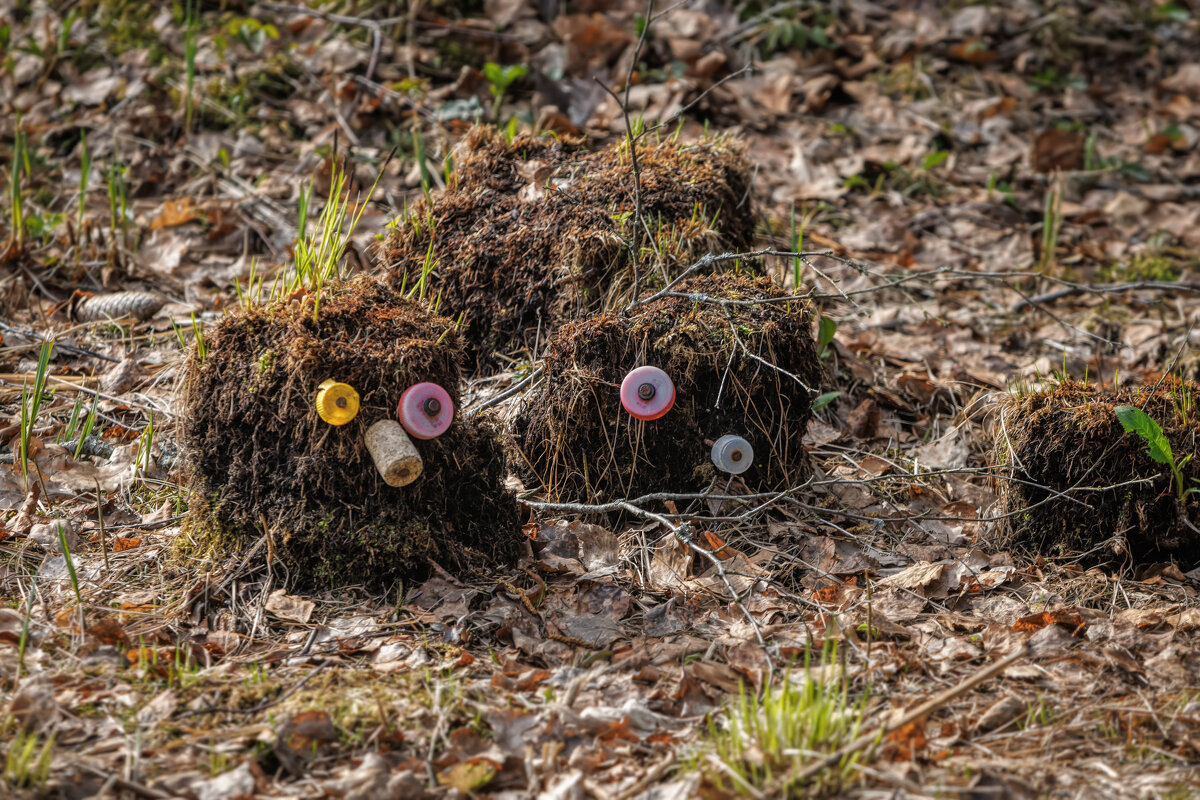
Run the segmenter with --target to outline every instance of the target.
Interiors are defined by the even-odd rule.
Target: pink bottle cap
[[[676,394],[674,385],[667,373],[657,367],[649,366],[641,366],[628,373],[622,382],[620,392],[621,402],[626,411],[635,418],[646,421],[658,419],[667,413],[673,406]]]
[[[450,427],[454,417],[454,405],[447,391],[435,383],[423,382],[411,386],[401,395],[397,410],[397,416],[404,429],[414,438],[426,440],[438,437]]]

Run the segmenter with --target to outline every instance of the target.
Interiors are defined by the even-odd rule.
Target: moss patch
[[[755,450],[754,465],[742,476],[750,487],[764,491],[785,488],[801,480],[808,467],[802,442],[819,378],[809,307],[801,301],[726,306],[679,297],[664,297],[625,313],[601,313],[564,326],[552,340],[544,364],[544,381],[526,400],[513,425],[518,465],[555,500],[599,502],[661,491],[691,491],[705,488],[716,475],[709,456],[713,442],[725,433],[744,436]],[[618,397],[621,381],[631,369],[648,364],[664,369],[675,383],[676,404],[665,416],[653,421],[638,421],[625,412]],[[729,274],[697,277],[681,283],[677,291],[731,300],[759,300],[787,296],[767,280]]]
[[[1197,452],[1200,415],[1195,409],[1185,420],[1176,409],[1185,392],[1200,392],[1196,385],[1169,378],[1156,389],[1152,386],[1114,391],[1074,382],[1065,383],[1051,391],[1010,399],[1003,408],[996,457],[1015,480],[1002,480],[1001,546],[1019,548],[1023,553],[1075,559],[1090,563],[1177,559],[1190,568],[1200,563],[1199,536],[1188,525],[1200,527],[1200,501],[1194,495],[1181,505],[1167,467],[1152,461],[1140,436],[1125,433],[1113,410],[1118,404],[1141,408],[1164,429],[1177,461]],[[1194,460],[1183,467],[1185,481],[1200,477],[1200,472]]]
[[[514,502],[501,486],[506,472],[502,450],[487,423],[459,418],[440,438],[414,442],[425,464],[420,479],[406,487],[389,487],[379,475],[363,441],[366,430],[380,419],[393,418],[401,392],[418,381],[440,384],[459,405],[461,347],[452,323],[368,280],[361,279],[327,290],[314,323],[312,301],[274,303],[225,318],[210,336],[207,358],[189,360],[183,384],[181,440],[193,501],[182,539],[199,555],[216,556],[257,541],[269,526],[278,568],[296,585],[329,587],[353,582],[384,588],[400,577],[415,578],[428,574],[430,558],[450,570],[475,568],[514,557],[520,537]],[[329,377],[351,384],[360,394],[361,410],[350,423],[336,428],[319,419],[314,401],[318,385]]]
[[[607,299],[628,293],[632,282],[629,243],[633,238],[635,201],[629,150],[623,143],[588,153],[582,140],[518,137],[510,144],[488,129],[477,129],[467,136],[456,155],[453,186],[431,203],[418,203],[396,226],[381,250],[391,287],[408,291],[419,284],[426,269],[425,292],[441,297],[440,311],[454,318],[464,314],[467,353],[483,366],[492,361],[494,352],[517,352],[562,322],[604,305]],[[748,198],[749,170],[738,141],[722,138],[691,145],[667,142],[638,145],[643,213],[653,238],[653,247],[642,237],[641,278],[670,273],[708,250],[740,250],[750,247],[756,222]]]

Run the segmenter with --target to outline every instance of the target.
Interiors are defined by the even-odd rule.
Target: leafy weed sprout
[[[509,65],[505,66],[494,62],[487,62],[483,68],[483,74],[489,84],[489,89],[494,98],[492,113],[493,121],[497,121],[503,99],[511,85],[529,73],[529,67],[524,64]]]
[[[1198,488],[1187,488],[1183,479],[1182,468],[1193,458],[1190,454],[1177,461],[1175,457],[1170,443],[1160,425],[1143,410],[1129,406],[1118,406],[1114,410],[1125,432],[1137,434],[1147,444],[1147,453],[1155,462],[1165,465],[1171,472],[1178,499],[1182,504],[1190,493],[1200,492]]]
[[[806,652],[802,671],[788,670],[777,688],[767,683],[759,694],[744,687],[722,712],[722,725],[710,717],[706,734],[689,767],[701,769],[718,791],[747,796],[762,796],[761,789],[772,787],[776,796],[787,796],[801,770],[812,761],[857,739],[864,723],[869,690],[854,698],[836,655],[836,645],[827,645],[819,654],[819,664],[813,666],[811,650]],[[861,754],[856,751],[818,776],[809,788],[815,795],[837,790],[851,779]]]

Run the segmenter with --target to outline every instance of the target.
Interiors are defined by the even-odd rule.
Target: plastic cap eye
[[[633,370],[626,375],[621,384],[620,395],[622,406],[632,416],[641,420],[655,420],[667,413],[673,406],[676,395],[674,385],[667,373],[657,367],[643,366]]]
[[[754,455],[752,447],[748,441],[740,436],[730,434],[721,437],[714,443],[711,454],[712,461],[718,470],[735,475],[744,473],[753,463]]]
[[[319,386],[316,398],[316,406],[318,414],[323,421],[330,425],[339,426],[346,424],[355,418],[359,409],[359,396],[355,389],[349,385],[332,379],[324,380]]]
[[[401,396],[397,410],[398,420],[411,437],[421,439],[433,439],[444,433],[452,424],[455,411],[454,404],[446,390],[434,383],[424,382],[409,387]]]

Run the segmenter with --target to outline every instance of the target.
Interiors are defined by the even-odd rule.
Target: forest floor
[[[335,3],[313,10],[273,3],[150,4],[113,0],[0,3],[0,170],[7,190],[0,230],[0,677],[6,797],[409,797],[682,798],[696,796],[1200,797],[1200,562],[1007,548],[999,537],[1004,398],[1074,378],[1105,386],[1155,382],[1170,370],[1195,380],[1200,251],[1200,21],[1186,2],[846,3],[661,3],[647,29],[643,3]],[[808,427],[816,477],[796,493],[731,513],[714,500],[704,541],[718,553],[730,581],[653,519],[608,528],[547,514],[527,519],[532,544],[524,562],[485,581],[444,574],[380,597],[352,587],[307,596],[279,589],[253,558],[192,570],[171,555],[189,499],[176,468],[176,381],[187,352],[257,276],[287,268],[302,224],[327,200],[335,140],[361,190],[380,178],[347,252],[347,269],[375,270],[373,244],[405,205],[444,186],[447,155],[475,121],[615,141],[626,133],[622,106],[686,140],[723,131],[747,141],[761,245],[830,255],[765,260],[782,286],[812,295],[825,322],[829,402]],[[113,322],[91,313],[82,292],[151,292],[167,300],[148,320]],[[528,373],[535,352],[469,387],[474,401],[498,395]],[[49,357],[40,408],[28,410],[42,352]]]

